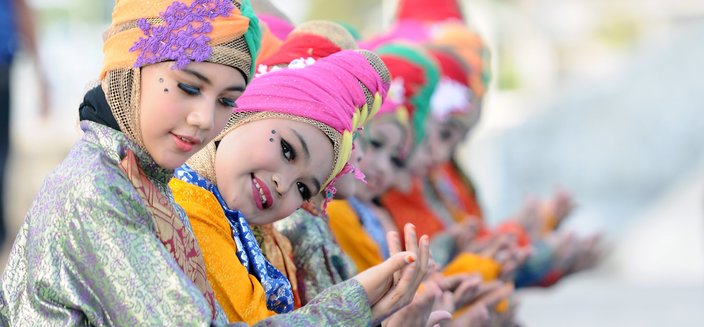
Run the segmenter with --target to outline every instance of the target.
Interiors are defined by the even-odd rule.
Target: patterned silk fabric
[[[211,307],[213,315],[217,314],[213,290],[207,280],[203,256],[192,232],[188,230],[183,222],[178,218],[168,200],[149,179],[140,168],[133,150],[127,150],[127,154],[121,161],[120,166],[147,205],[152,215],[156,231],[156,235],[173,256],[179,266],[202,292]]]
[[[175,174],[176,178],[207,190],[213,194],[221,205],[225,217],[231,226],[232,236],[236,244],[236,253],[240,263],[246,267],[250,274],[255,275],[262,285],[267,295],[267,308],[278,313],[292,312],[294,305],[293,295],[290,283],[286,277],[271,264],[264,256],[252,231],[243,215],[239,211],[228,208],[216,186],[208,180],[201,176],[186,164],[176,170]]]
[[[47,177],[26,217],[12,249],[2,281],[2,293],[0,299],[0,325],[21,326],[51,325],[62,326],[90,325],[105,326],[194,326],[225,325],[226,319],[218,304],[218,315],[213,317],[209,306],[201,291],[193,284],[158,238],[149,210],[140,196],[118,165],[127,149],[133,150],[141,167],[150,181],[168,201],[165,205],[172,206],[185,228],[184,232],[192,233],[190,224],[180,207],[174,205],[172,195],[166,184],[173,172],[161,168],[120,131],[84,120],[80,126],[86,134],[72,149],[67,158]],[[365,326],[371,323],[371,310],[364,289],[356,280],[351,280],[328,289],[305,307],[293,313],[271,317],[257,324],[264,326],[297,326],[332,325]]]
[[[227,320],[219,307],[215,318],[208,302],[157,237],[151,213],[140,195],[118,165],[128,150],[133,151],[145,175],[166,201],[163,205],[172,208],[183,225],[185,233],[193,233],[183,211],[174,203],[167,183],[173,172],[159,167],[148,154],[122,133],[108,127],[87,121],[81,121],[81,127],[86,134],[74,146],[65,160],[47,177],[27,215],[13,246],[2,281],[2,299],[0,311],[5,321],[11,326],[56,325],[110,325],[127,326],[154,325],[207,325],[223,323]]]
[[[290,216],[274,223],[274,227],[294,244],[293,249],[294,263],[296,267],[296,274],[298,281],[298,291],[301,297],[302,305],[308,303],[325,289],[349,279],[356,274],[355,267],[350,257],[345,254],[335,240],[328,223],[328,218],[324,216],[316,216],[305,210],[299,209]]]

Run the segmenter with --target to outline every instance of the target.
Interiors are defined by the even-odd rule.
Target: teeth
[[[184,138],[179,136],[179,138],[183,141],[187,143],[192,143],[190,141]]]
[[[263,205],[266,205],[267,203],[266,198],[261,187],[258,183],[256,179],[254,181],[255,186],[259,192],[260,198],[262,202]]]

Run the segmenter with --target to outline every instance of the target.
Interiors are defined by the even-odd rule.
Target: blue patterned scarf
[[[280,313],[286,313],[292,311],[294,307],[293,293],[289,280],[265,258],[245,218],[239,211],[228,208],[216,185],[201,176],[188,165],[184,165],[176,169],[174,174],[176,178],[210,191],[218,200],[228,220],[232,231],[232,235],[237,247],[237,256],[240,262],[248,269],[249,273],[255,276],[261,283],[267,296],[267,309]]]

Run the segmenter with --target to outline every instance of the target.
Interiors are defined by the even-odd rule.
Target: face
[[[241,211],[251,225],[268,224],[288,216],[296,210],[302,203],[321,191],[322,185],[332,171],[333,157],[333,146],[329,138],[318,128],[306,123],[283,119],[263,119],[244,124],[228,133],[219,144],[215,160],[215,171],[217,178],[217,186],[229,208]]]
[[[191,63],[182,70],[172,69],[173,62],[164,62],[143,67],[141,71],[140,118],[139,122],[144,146],[157,164],[164,168],[174,169],[185,163],[189,158],[217,135],[224,127],[235,105],[235,101],[245,89],[245,77],[237,70],[231,67],[207,62]]]
[[[370,201],[374,198],[384,193],[393,183],[396,177],[396,172],[404,166],[404,162],[401,157],[401,153],[406,136],[404,131],[400,125],[392,119],[386,120],[372,121],[365,130],[368,145],[363,159],[360,164],[360,168],[366,177],[367,184],[359,183],[356,195],[361,201]]]
[[[353,173],[348,173],[339,178],[335,184],[336,192],[334,196],[335,199],[345,199],[356,194],[357,186],[357,180]],[[361,130],[354,142],[354,148],[351,152],[349,161],[349,164],[355,167],[355,169],[360,169],[360,164],[364,155],[364,148],[365,146],[362,141]]]
[[[442,123],[432,118],[432,122],[428,126],[428,132],[426,140],[426,147],[428,155],[427,168],[429,169],[443,164],[450,161],[457,147],[464,138],[466,134],[466,129],[459,121],[452,119],[448,119]]]

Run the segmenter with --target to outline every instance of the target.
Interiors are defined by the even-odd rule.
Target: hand
[[[477,295],[482,282],[482,279],[480,275],[475,273],[476,274],[458,274],[446,277],[439,274],[432,277],[432,279],[436,281],[443,291],[450,293],[454,308],[460,308],[466,305],[475,299]]]
[[[405,245],[406,251],[402,252],[398,233],[392,232],[387,234],[390,256],[386,261],[363,272],[354,277],[362,285],[366,292],[372,309],[372,318],[375,325],[411,302],[428,269],[429,251],[429,239],[427,235],[423,235],[418,243],[416,236],[415,227],[411,224],[407,224],[404,229],[405,233]]]
[[[576,206],[571,194],[567,190],[559,188],[556,192],[554,196],[548,203],[550,209],[552,214],[556,219],[554,228],[557,228],[564,220],[574,209]]]
[[[482,303],[477,303],[472,305],[458,316],[455,317],[449,325],[451,326],[464,327],[482,327],[487,325],[491,317],[489,312],[486,306]]]
[[[483,284],[480,288],[478,292],[477,299],[472,303],[480,303],[484,304],[487,308],[491,308],[495,307],[498,302],[503,299],[511,295],[514,290],[513,284],[507,283],[497,280]]]
[[[389,317],[382,325],[383,327],[404,326],[431,327],[448,320],[452,318],[450,311],[440,308],[435,305],[442,299],[442,292],[437,284],[433,281],[429,281],[424,284],[424,289],[416,293],[411,303]]]
[[[459,249],[463,249],[470,245],[472,241],[476,238],[480,228],[480,220],[476,217],[468,217],[465,219],[450,230],[450,235],[455,239],[456,247]]]

